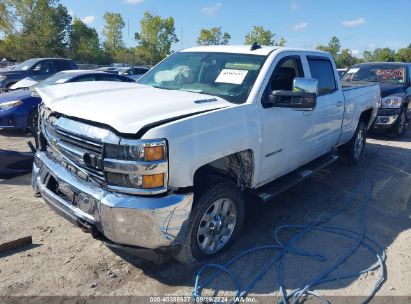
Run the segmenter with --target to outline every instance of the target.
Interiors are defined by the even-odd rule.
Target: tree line
[[[358,58],[353,55],[351,50],[346,48],[342,48],[340,40],[337,37],[333,36],[327,45],[318,45],[317,49],[331,53],[335,60],[337,67],[342,68],[346,68],[358,63],[365,62],[411,62],[411,44],[404,48],[399,49],[397,52],[394,50],[387,47],[383,48],[377,48],[372,51],[363,51],[363,58]]]
[[[77,17],[72,17],[67,8],[57,0],[0,0],[0,58],[5,57],[19,61],[37,57],[69,57],[80,63],[109,64],[113,62],[122,62],[132,64],[147,64],[154,65],[173,52],[172,45],[178,42],[173,17],[164,18],[146,11],[140,21],[140,31],[134,35],[137,46],[133,47],[126,47],[123,38],[123,31],[125,23],[120,13],[106,12],[104,16],[104,26],[100,34]],[[396,52],[388,48],[378,48],[373,51],[365,51],[362,59],[356,58],[349,49],[342,49],[340,41],[337,37],[333,37],[327,45],[320,45],[316,48],[330,52],[334,57],[338,67],[347,67],[362,61],[411,61],[411,45]],[[286,46],[286,40],[261,26],[255,26],[244,36],[244,44],[252,44],[256,42],[261,45],[280,46]],[[221,27],[215,27],[208,29],[201,29],[197,41],[197,45],[225,45],[230,42],[231,36],[228,32],[223,32]]]

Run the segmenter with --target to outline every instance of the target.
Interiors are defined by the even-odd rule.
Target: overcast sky
[[[100,35],[103,24],[103,16],[106,11],[118,12],[122,14],[126,24],[124,31],[124,40],[128,46],[135,46],[134,33],[139,30],[139,21],[146,10],[164,17],[173,16],[175,20],[176,32],[180,42],[173,46],[175,50],[185,47],[194,46],[200,29],[221,26],[223,31],[229,32],[232,36],[230,44],[242,44],[246,33],[250,31],[253,25],[261,25],[287,40],[287,46],[295,47],[312,48],[321,43],[326,44],[334,34],[340,39],[343,47],[352,49],[355,55],[360,54],[365,50],[372,50],[377,47],[389,47],[395,49],[407,46],[411,43],[410,19],[411,1],[407,0],[388,1],[384,0],[347,0],[343,1],[323,0],[238,0],[216,1],[194,0],[67,0],[61,0],[71,13],[97,29]]]

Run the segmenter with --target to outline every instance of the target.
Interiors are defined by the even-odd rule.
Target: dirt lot
[[[0,255],[0,296],[117,296],[190,295],[193,288],[195,274],[198,267],[191,268],[182,266],[173,261],[158,265],[125,255],[121,257],[53,212],[38,198],[34,198],[30,183],[30,176],[0,181],[0,241],[32,235],[34,244],[21,250],[13,251]],[[400,140],[390,139],[377,135],[368,140],[365,157],[359,166],[351,167],[341,162],[335,163],[314,177],[285,192],[269,205],[261,208],[251,208],[248,213],[241,240],[229,251],[216,261],[220,263],[227,261],[244,249],[257,245],[273,243],[271,231],[277,226],[290,223],[307,224],[336,210],[346,195],[365,179],[371,179],[374,183],[373,197],[367,209],[366,234],[381,243],[387,253],[387,279],[376,296],[403,296],[390,299],[402,299],[403,303],[411,300],[411,130]],[[286,261],[286,286],[291,289],[301,285],[338,258],[354,242],[318,232],[308,236],[301,243],[302,248],[323,252],[329,259],[324,263],[314,262],[310,259],[292,256]],[[328,296],[364,296],[368,294],[381,272],[375,271],[356,278],[321,285],[316,291]],[[243,286],[250,280],[257,270],[273,253],[269,252],[260,252],[244,259],[234,265],[232,270],[241,277]],[[0,149],[29,150],[24,143],[30,138],[18,132],[0,131]],[[355,271],[367,268],[377,259],[361,248],[339,271]],[[254,288],[254,295],[277,295],[278,285],[275,268]],[[354,206],[335,218],[331,224],[340,225],[358,231],[359,227],[359,210]],[[223,276],[210,285],[225,294],[229,294],[235,289],[228,279]],[[140,302],[150,302],[147,298]]]

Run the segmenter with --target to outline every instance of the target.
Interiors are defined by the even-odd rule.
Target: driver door
[[[305,111],[288,108],[271,107],[264,104],[264,100],[273,90],[279,90],[292,91],[294,78],[301,77],[305,75],[301,57],[298,55],[280,57],[274,64],[274,70],[263,95],[262,106],[260,110],[262,119],[262,148],[263,152],[260,184],[264,184],[277,178],[295,169],[309,160],[309,150],[311,149],[312,119],[311,111]]]

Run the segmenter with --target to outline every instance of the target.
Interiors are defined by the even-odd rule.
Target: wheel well
[[[8,89],[17,82],[11,82],[7,84],[6,87]]]
[[[372,113],[373,109],[369,109],[364,111],[361,114],[359,121],[360,121],[364,122],[368,127],[372,116]]]
[[[244,150],[213,161],[197,169],[194,175],[194,187],[196,187],[209,183],[211,177],[223,179],[229,179],[236,183],[239,188],[243,190],[252,186],[254,163],[253,151],[249,150]]]

